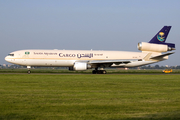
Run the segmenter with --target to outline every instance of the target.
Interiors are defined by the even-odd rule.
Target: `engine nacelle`
[[[69,67],[69,70],[75,71],[79,71],[88,70],[86,69],[90,68],[92,67],[85,62],[75,62],[74,65],[75,66]]]
[[[138,43],[138,46],[137,46],[139,50],[144,51],[159,52],[165,52],[173,50],[173,48],[169,47],[167,46],[169,45],[157,44],[143,42]]]

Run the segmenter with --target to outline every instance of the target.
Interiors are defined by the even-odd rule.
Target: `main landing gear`
[[[30,70],[31,66],[27,66],[28,70],[27,73],[30,74],[32,72]]]
[[[98,68],[94,68],[96,69],[92,71],[92,74],[106,74],[107,73],[106,70],[98,70]]]

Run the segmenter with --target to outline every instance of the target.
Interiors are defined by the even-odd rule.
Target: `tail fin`
[[[149,42],[150,43],[161,44],[168,45],[168,47],[175,48],[175,44],[171,43],[165,43],[167,37],[171,28],[171,26],[164,26]]]

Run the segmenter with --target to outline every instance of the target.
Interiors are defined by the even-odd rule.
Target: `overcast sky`
[[[148,42],[164,25],[173,26],[166,41],[172,43],[176,43],[176,53],[170,56],[168,60],[161,62],[155,64],[162,65],[180,65],[180,25],[180,0],[0,0],[0,64],[8,64],[4,59],[7,54],[16,50],[29,49],[53,49],[82,50],[106,50],[129,51],[138,51],[137,46],[138,42]]]

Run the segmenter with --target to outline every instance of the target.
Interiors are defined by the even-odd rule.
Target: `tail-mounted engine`
[[[174,48],[168,47],[168,45],[161,44],[157,44],[142,42],[138,43],[138,46],[137,46],[139,50],[144,51],[159,52],[165,52],[175,50]]]

